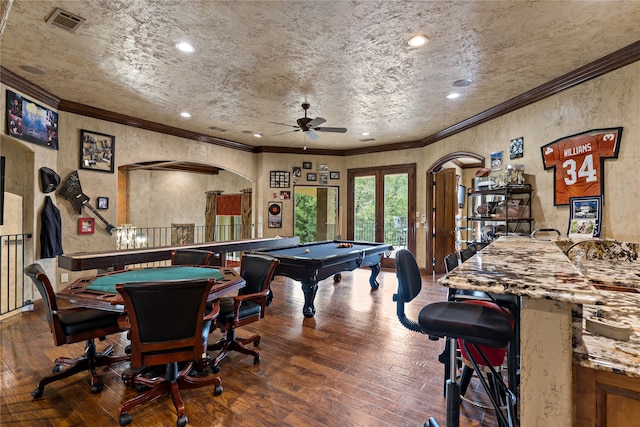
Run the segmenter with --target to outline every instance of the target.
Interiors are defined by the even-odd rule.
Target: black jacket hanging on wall
[[[61,241],[61,217],[59,209],[54,205],[49,195],[45,197],[45,203],[41,215],[41,230],[40,234],[41,258],[54,258],[58,255],[64,254]]]

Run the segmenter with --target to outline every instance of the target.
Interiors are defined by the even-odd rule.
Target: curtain
[[[252,210],[251,206],[252,202],[252,189],[246,189],[242,191],[241,216],[241,239],[251,239],[251,218]]]
[[[208,191],[206,194],[205,225],[205,241],[210,242],[215,241],[216,222],[217,210],[217,200],[218,196],[223,192],[219,191]]]

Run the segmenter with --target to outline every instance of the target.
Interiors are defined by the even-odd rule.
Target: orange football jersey
[[[602,195],[604,187],[603,164],[605,158],[617,158],[622,131],[621,127],[615,128],[591,130],[583,133],[559,139],[541,147],[544,169],[555,169],[554,194],[554,205],[568,205],[571,197],[589,197]]]

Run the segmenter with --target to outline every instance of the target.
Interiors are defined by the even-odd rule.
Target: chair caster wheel
[[[92,385],[91,386],[91,390],[90,388],[92,394],[99,394],[103,389],[103,382],[101,378],[100,378],[97,383],[98,384]]]
[[[214,388],[214,396],[218,396],[218,395],[222,394],[223,390],[223,387],[220,385],[216,385]]]
[[[32,391],[31,394],[33,398],[41,398],[44,392],[44,387],[38,387]]]
[[[141,393],[147,390],[148,387],[142,384],[135,384],[134,386],[135,390],[139,393]]]
[[[212,369],[211,367],[213,373],[219,373],[221,371],[221,367],[218,365],[214,365],[213,367],[212,365]]]
[[[183,416],[178,417],[177,422],[177,426],[179,427],[183,427],[187,425],[188,423],[188,419],[185,415],[181,415]]]
[[[52,373],[56,374],[57,373],[62,372],[63,368],[62,365],[60,365],[56,364],[52,369]]]
[[[253,344],[254,346],[255,347],[256,347],[260,345],[260,340],[256,340],[256,342],[255,340]]]
[[[255,357],[254,360],[254,365],[256,365],[260,363],[260,359],[259,357]]]
[[[129,424],[132,422],[132,418],[130,414],[126,413],[121,415],[120,414],[119,421],[120,426],[124,426]]]

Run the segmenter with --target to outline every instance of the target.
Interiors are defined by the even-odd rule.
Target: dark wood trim
[[[34,101],[39,101],[54,109],[57,109],[60,101],[60,99],[49,92],[14,73],[0,65],[0,82],[14,89],[19,91],[26,96],[30,97]]]
[[[424,147],[531,104],[570,88],[640,60],[640,41],[632,44],[513,98],[420,140],[343,150],[307,149],[304,153],[322,155],[347,156],[419,148]],[[181,129],[73,102],[60,99],[41,88],[31,83],[3,67],[0,67],[0,82],[12,87],[52,107],[64,111],[147,130],[248,152],[263,153],[282,153],[301,154],[301,148],[270,146],[260,146],[256,147],[196,132]]]
[[[215,137],[162,124],[146,120],[77,103],[64,100],[60,100],[58,110],[63,111],[112,122],[146,130],[193,140],[205,143],[213,144],[242,151],[255,152],[256,148],[252,146],[233,141]]]

